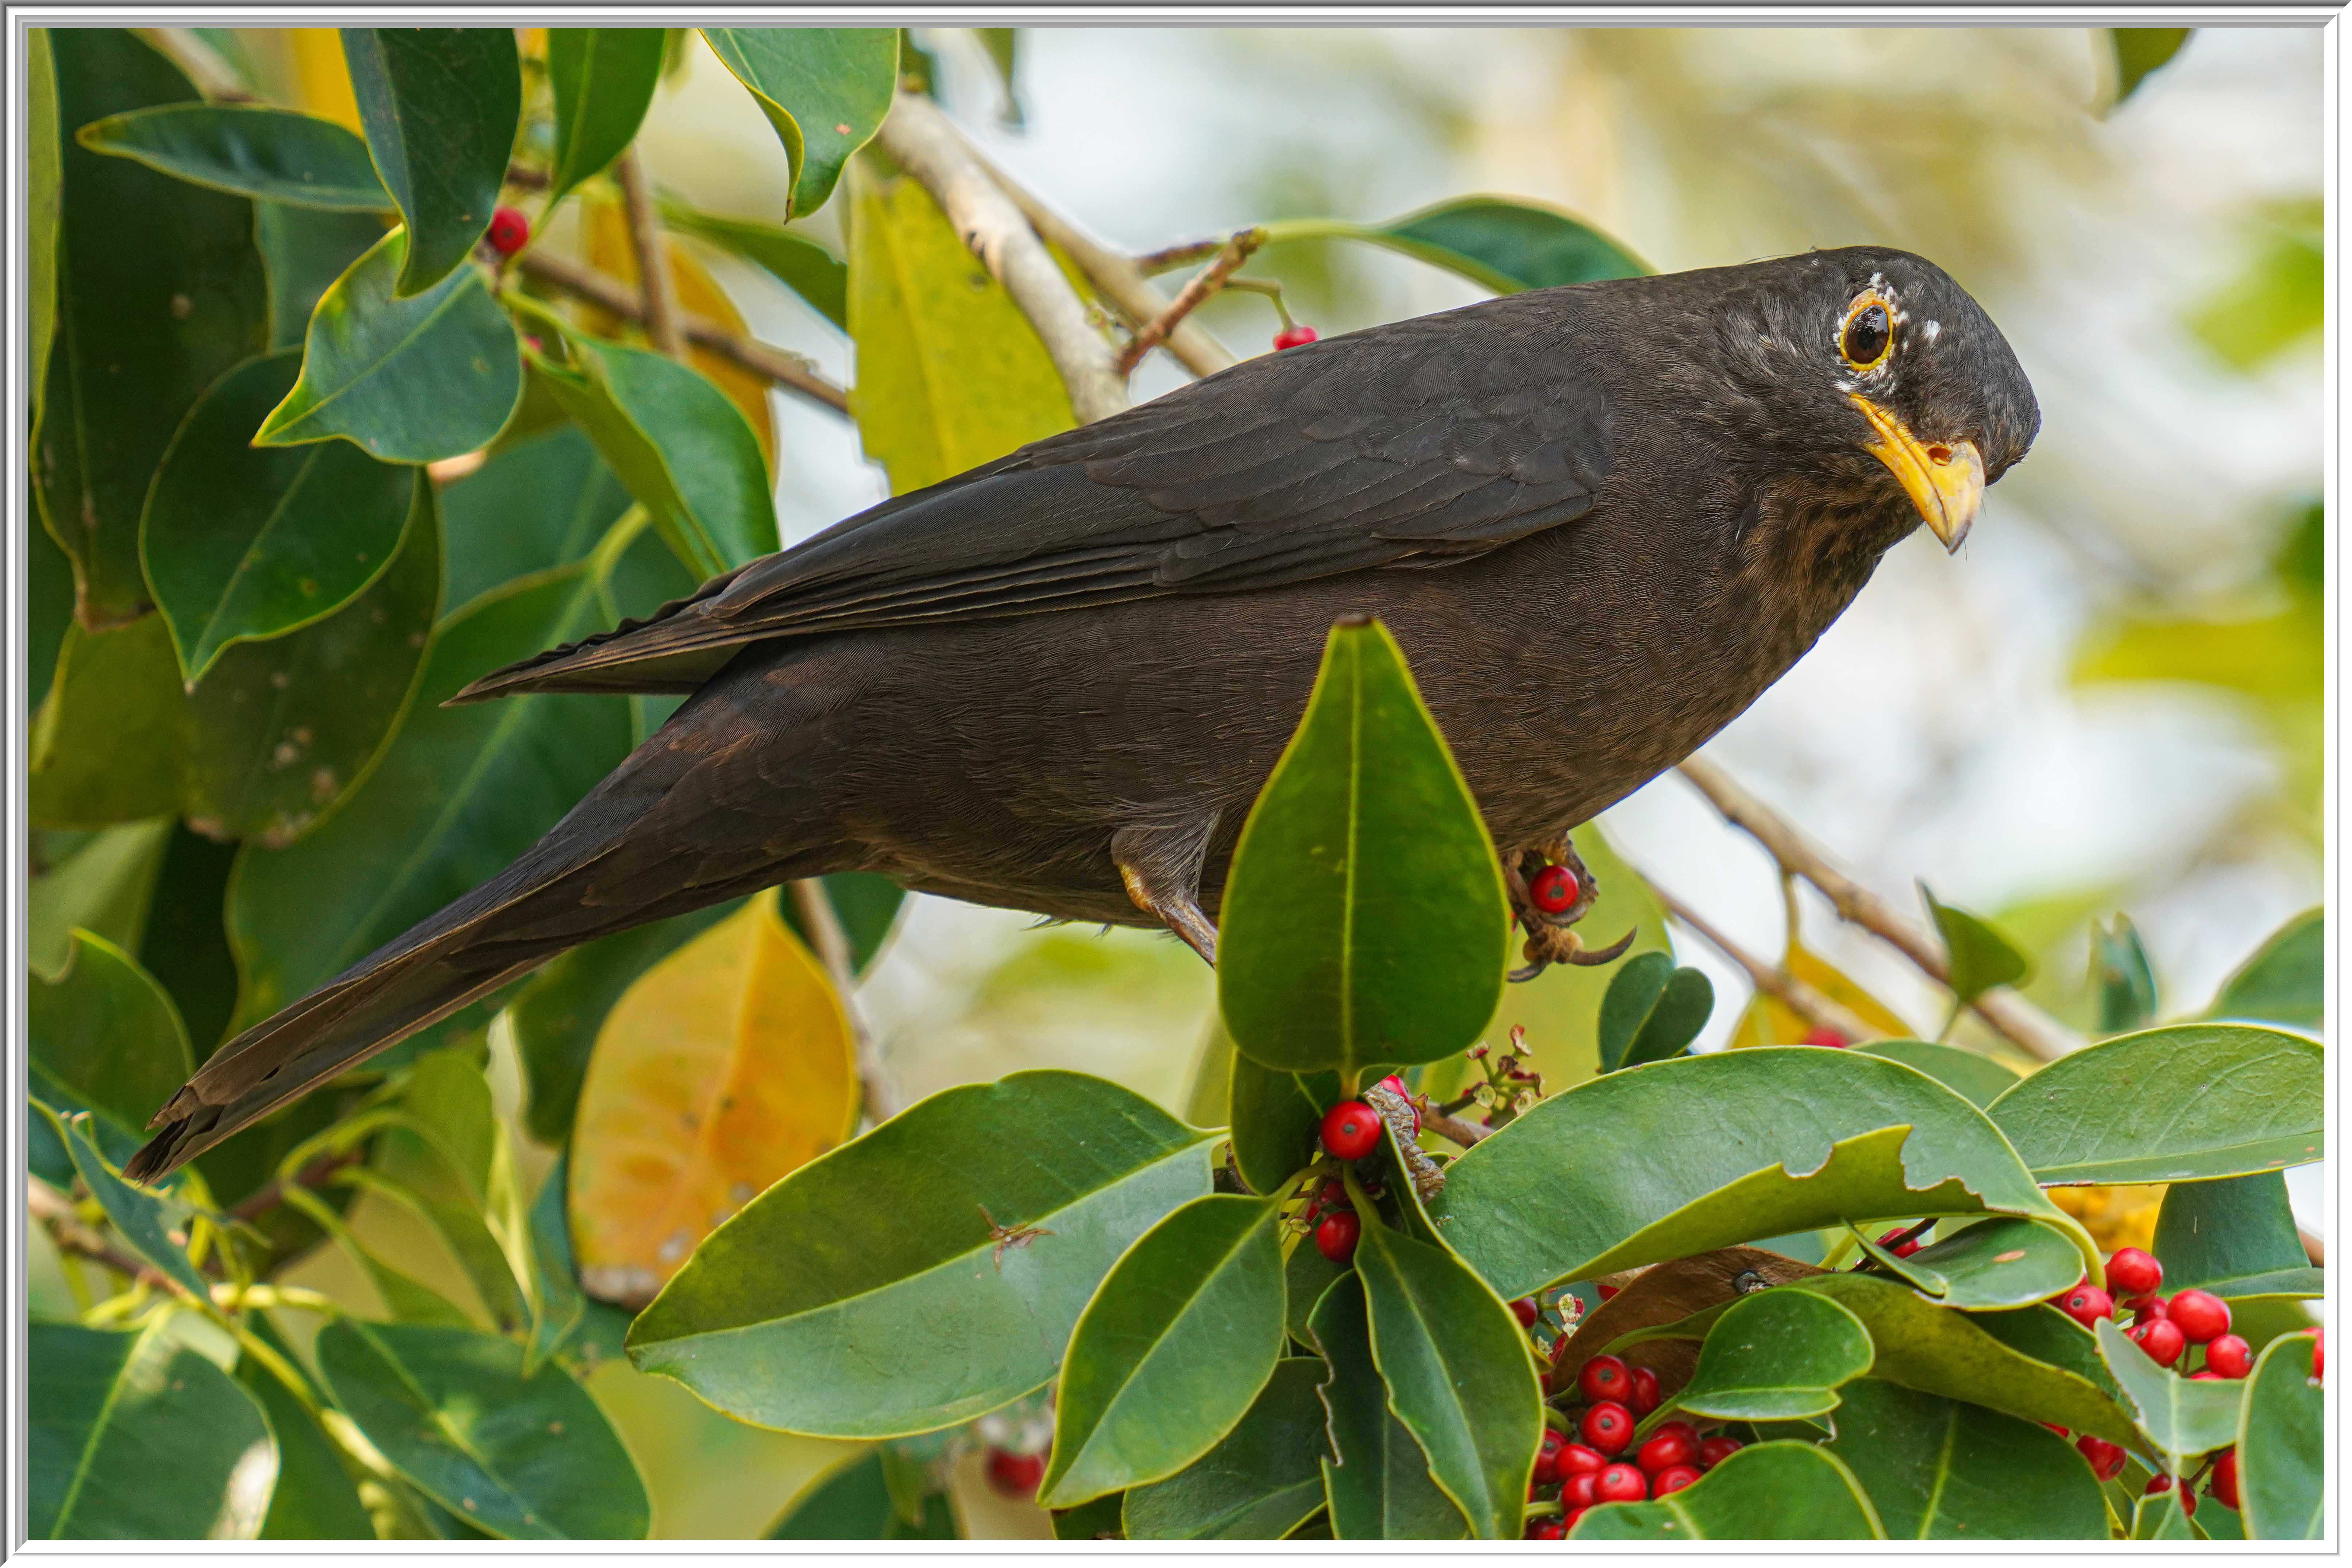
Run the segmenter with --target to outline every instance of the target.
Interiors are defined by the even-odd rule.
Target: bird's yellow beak
[[[1955,446],[1921,443],[1897,416],[1865,397],[1849,393],[1850,398],[1870,424],[1877,437],[1865,447],[1895,475],[1924,521],[1950,552],[1955,553],[1966,537],[1980,504],[1985,488],[1985,468],[1981,456],[1972,442],[1962,441]]]

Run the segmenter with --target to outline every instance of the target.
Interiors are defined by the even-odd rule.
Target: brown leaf
[[[1822,1273],[1820,1268],[1777,1253],[1750,1247],[1731,1247],[1608,1277],[1599,1282],[1618,1286],[1618,1293],[1583,1319],[1555,1364],[1554,1387],[1571,1388],[1585,1362],[1626,1333],[1672,1323],[1742,1294],[1741,1277],[1748,1276],[1769,1287]],[[1629,1366],[1647,1367],[1657,1375],[1663,1393],[1670,1395],[1685,1384],[1696,1363],[1697,1342],[1663,1338],[1629,1348],[1621,1355]]]

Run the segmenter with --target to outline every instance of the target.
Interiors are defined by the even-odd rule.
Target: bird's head
[[[2039,427],[2039,409],[2032,388],[2011,346],[1982,308],[1939,267],[1909,253],[1879,247],[1816,251],[1727,271],[1745,274],[1715,326],[1752,396],[1746,403],[1777,468],[1795,467],[1845,494],[1876,499],[1888,517],[1923,521],[1955,552],[1973,521],[1985,488],[2025,455]]]

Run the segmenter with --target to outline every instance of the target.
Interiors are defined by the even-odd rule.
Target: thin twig
[[[783,351],[741,337],[704,318],[686,313],[680,321],[688,340],[781,386],[841,413],[847,410],[847,392]],[[515,265],[534,280],[593,304],[612,314],[642,324],[646,319],[643,301],[621,280],[579,263],[533,248],[523,253]]]
[[[250,1222],[284,1203],[286,1184],[275,1178],[225,1211],[228,1218]],[[323,1186],[335,1173],[365,1158],[365,1151],[357,1148],[337,1154],[325,1155],[305,1166],[294,1178],[295,1185],[313,1189]]]
[[[1727,820],[1754,836],[1782,868],[1803,878],[1828,897],[1841,917],[1890,942],[1940,984],[1949,986],[1950,975],[1946,953],[1931,932],[1838,868],[1826,854],[1710,761],[1694,756],[1681,763],[1681,771]],[[1971,1005],[1995,1031],[2040,1060],[2052,1061],[2079,1047],[2083,1042],[2055,1020],[2012,990],[2002,988],[1979,995]]]
[[[59,1249],[97,1262],[140,1283],[169,1289],[173,1286],[167,1276],[150,1264],[119,1249],[82,1222],[67,1195],[37,1177],[27,1176],[27,1209],[32,1217],[42,1224]]]
[[[1035,330],[1069,395],[1078,423],[1088,424],[1127,407],[1125,380],[1114,372],[1109,344],[1089,321],[1088,311],[1028,220],[971,153],[942,110],[926,98],[902,91],[877,135],[879,145],[929,193],[967,247],[982,261]]]
[[[1202,260],[1216,254],[1226,242],[1213,238],[1176,245],[1134,258],[1133,264],[1139,270],[1148,275],[1158,274]]]
[[[1667,912],[1744,969],[1759,989],[1772,995],[1816,1026],[1834,1032],[1852,1044],[1887,1037],[1883,1029],[1873,1026],[1858,1014],[1786,970],[1770,965],[1744,950],[1685,904],[1653,882],[1650,886]]]
[[[855,960],[849,941],[820,878],[793,880],[789,887],[802,927],[809,935],[811,947],[828,973],[850,1026],[867,1117],[876,1125],[885,1121],[903,1108],[903,1101],[856,1002]]]
[[[1157,317],[1139,327],[1132,340],[1114,362],[1117,372],[1123,376],[1130,374],[1150,350],[1162,342],[1201,304],[1215,293],[1264,242],[1264,231],[1255,227],[1234,233],[1211,263],[1187,282],[1169,306]]]
[[[617,157],[612,168],[624,194],[626,224],[638,271],[644,324],[656,349],[668,359],[684,360],[687,342],[679,324],[680,310],[673,277],[654,208],[650,184],[645,174],[637,148],[633,144]]]

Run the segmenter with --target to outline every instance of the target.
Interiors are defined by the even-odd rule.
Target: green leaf
[[[1703,1029],[1713,1010],[1714,988],[1704,973],[1695,969],[1677,968],[1669,953],[1644,952],[1626,961],[1616,972],[1602,1002],[1599,1024],[1600,1070],[1609,1072],[1680,1055]]]
[[[2154,1023],[2158,1006],[2158,992],[2152,968],[2137,931],[2126,915],[2117,913],[2112,931],[2102,928],[2095,920],[2092,928],[2092,978],[2100,992],[2099,1033],[2110,1035],[2137,1030]]]
[[[366,142],[335,121],[298,111],[253,104],[173,103],[110,116],[79,127],[76,141],[93,152],[136,161],[181,181],[255,199],[320,209],[375,213],[395,205],[371,162]]]
[[[558,1156],[544,1176],[530,1214],[532,1273],[531,1286],[532,1330],[525,1343],[525,1373],[534,1373],[541,1363],[564,1351],[585,1320],[589,1306],[579,1287],[567,1214],[568,1153]]]
[[[2163,1264],[2165,1285],[2173,1290],[2195,1287],[2229,1300],[2260,1297],[2315,1297],[2325,1293],[2324,1273],[2309,1265],[2291,1208],[2283,1173],[2272,1172],[2220,1181],[2176,1184],[2167,1188],[2158,1215],[2153,1250]]]
[[[298,448],[252,447],[250,433],[294,386],[303,356],[287,349],[250,360],[223,376],[193,408],[159,468],[142,521],[142,562],[191,688],[231,643],[273,637],[317,621],[354,598],[392,560],[411,511],[412,475],[346,444],[330,443]]]
[[[244,980],[239,1019],[255,1022],[331,977],[485,879],[525,851],[628,752],[633,738],[626,703],[607,698],[529,696],[495,704],[445,708],[439,705],[478,674],[583,635],[601,624],[595,563],[523,579],[479,600],[446,622],[435,640],[408,720],[355,795],[301,839],[280,850],[248,845],[239,862],[230,894],[230,929]]]
[[[873,136],[890,108],[898,79],[898,34],[894,28],[789,27],[701,29],[716,55],[752,94],[787,151],[793,188],[786,216],[802,218],[817,210],[829,196],[851,154]]]
[[[1317,1343],[1309,1325],[1312,1314],[1349,1269],[1328,1260],[1310,1240],[1303,1238],[1292,1247],[1285,1266],[1286,1293],[1286,1327],[1288,1333],[1303,1348],[1311,1348]]]
[[[751,429],[724,393],[697,371],[652,352],[586,338],[571,338],[573,361],[567,367],[533,353],[529,358],[535,379],[583,430],[631,494],[651,512],[667,542],[688,570],[706,579],[779,548],[769,477]]]
[[[2147,1444],[2183,1467],[2195,1457],[2227,1446],[2236,1439],[2243,1384],[2227,1381],[2193,1381],[2158,1365],[2108,1319],[2101,1319],[2095,1329],[2099,1352],[2123,1394]]]
[[[1856,1045],[1853,1049],[1912,1067],[1960,1095],[1980,1110],[1986,1108],[2019,1080],[2019,1074],[1991,1058],[1963,1047],[1928,1041],[1888,1039]]]
[[[1427,1455],[1431,1477],[1467,1520],[1474,1539],[1517,1540],[1542,1420],[1541,1394],[1524,1335],[1504,1300],[1449,1252],[1381,1226],[1378,1215],[1359,1200],[1358,1212],[1365,1226],[1354,1261],[1368,1303],[1373,1360],[1388,1389],[1388,1406]]]
[[[259,1519],[241,1520],[231,1483],[249,1466],[274,1464],[269,1426],[251,1396],[210,1360],[178,1342],[160,1316],[142,1331],[125,1332],[35,1321],[27,1327],[26,1524],[32,1539],[200,1540],[242,1523],[247,1535]]]
[[[636,1467],[594,1401],[562,1367],[544,1364],[526,1377],[519,1343],[468,1330],[411,1324],[369,1324],[341,1317],[320,1331],[314,1349],[320,1373],[344,1412],[401,1475],[469,1525],[506,1539],[644,1539],[650,1525],[650,1505]]]
[[[141,964],[162,984],[183,1020],[197,1061],[205,1058],[218,1043],[234,1011],[237,977],[225,927],[226,888],[236,846],[218,843],[175,825],[165,846],[152,917],[135,952]],[[230,1190],[208,1175],[216,1200],[229,1203],[247,1194],[250,1187]]]
[[[54,827],[96,827],[173,815],[179,809],[178,756],[183,698],[168,628],[159,616],[150,615],[117,630],[92,633],[77,622],[67,631],[49,693],[33,723],[27,772],[29,811],[34,824]]]
[[[2202,1533],[2181,1508],[2177,1491],[2142,1496],[2133,1504],[2131,1539],[2137,1541],[2193,1541],[2200,1538]]]
[[[74,564],[46,528],[37,525],[37,506],[28,501],[26,516],[34,521],[26,530],[26,605],[24,620],[26,652],[26,702],[37,711],[51,688],[61,647],[68,627],[74,624]]]
[[[1508,918],[1498,864],[1478,809],[1386,627],[1371,621],[1334,626],[1307,710],[1243,827],[1223,893],[1219,982],[1220,1011],[1239,1051],[1266,1066],[1305,1071],[1336,1068],[1349,1082],[1368,1064],[1435,1061],[1468,1046],[1493,1016],[1501,996]]]
[[[1823,1226],[1901,1215],[2003,1213],[2039,1218],[2074,1237],[2087,1263],[2096,1249],[2076,1223],[2049,1202],[1982,1112],[1915,1069],[1863,1053],[1797,1047],[1749,1048],[1654,1063],[1594,1080],[1549,1098],[1455,1162],[1431,1208],[1451,1247],[1507,1298],[1547,1286]]]
[[[2166,65],[2177,55],[2194,28],[2108,28],[2117,72],[2116,105],[2130,98],[2148,75]]]
[[[581,182],[604,171],[634,141],[659,83],[666,34],[655,27],[612,28],[549,28],[547,39],[547,63],[555,111],[555,159],[547,199],[550,209]]]
[[[57,74],[50,28],[29,28],[26,35],[26,70],[27,292],[29,360],[26,386],[32,402],[32,425],[38,426],[48,363],[58,320],[59,253],[58,239],[62,194],[62,134],[59,123]],[[39,700],[37,682],[31,700]]]
[[[1087,1541],[1124,1538],[1122,1513],[1125,1494],[1109,1494],[1073,1509],[1050,1511],[1055,1539]]]
[[[102,1148],[120,1163],[142,1142],[139,1131],[193,1070],[188,1038],[171,1000],[156,982],[119,947],[85,931],[75,931],[64,971],[51,979],[34,970],[26,988],[29,1093],[62,1114],[90,1110],[103,1124],[94,1131]],[[69,1184],[75,1172],[67,1148],[45,1120],[34,1116],[28,1150],[31,1172],[61,1189]]]
[[[469,1330],[474,1322],[470,1315],[437,1291],[380,1259],[361,1242],[332,1207],[308,1189],[290,1184],[284,1191],[284,1203],[300,1213],[333,1239],[381,1297],[386,1310],[396,1321]]]
[[[392,287],[407,248],[406,230],[390,232],[327,290],[311,318],[305,342],[301,377],[252,437],[256,446],[289,446],[341,436],[387,462],[426,463],[475,451],[496,436],[521,398],[520,344],[506,314],[499,310],[478,268],[461,265],[414,296],[395,297]]]
[[[377,215],[334,212],[265,201],[255,205],[255,237],[264,260],[268,289],[268,348],[300,348],[317,306],[334,283],[386,235],[385,226]]]
[[[1288,220],[1265,225],[1268,243],[1313,238],[1345,238],[1382,247],[1451,270],[1496,293],[1648,275],[1654,269],[1614,241],[1563,211],[1525,200],[1490,196],[1470,196],[1445,201],[1378,226],[1324,219]]]
[[[1885,1538],[1870,1501],[1851,1471],[1833,1455],[1807,1442],[1778,1441],[1752,1445],[1731,1455],[1691,1486],[1656,1501],[1595,1506],[1584,1513],[1569,1535],[1576,1542],[1738,1540],[1866,1540]]]
[[[33,1106],[64,1143],[76,1173],[100,1205],[120,1240],[132,1252],[154,1267],[193,1298],[209,1300],[209,1286],[198,1274],[186,1251],[189,1206],[129,1183],[100,1155],[81,1124],[64,1121],[37,1100]]]
[[[775,225],[710,214],[666,199],[659,204],[662,219],[671,230],[693,236],[761,267],[838,328],[847,331],[848,267],[831,251],[811,239]]]
[[[1284,1538],[1325,1505],[1321,1466],[1327,1448],[1324,1410],[1316,1392],[1324,1370],[1319,1357],[1293,1357],[1278,1362],[1260,1394],[1231,1432],[1206,1454],[1175,1476],[1126,1493],[1121,1517],[1128,1540],[1273,1540]]]
[[[1643,1425],[1654,1429],[1672,1408],[1727,1420],[1790,1420],[1822,1415],[1839,1406],[1838,1388],[1869,1372],[1874,1359],[1873,1342],[1860,1320],[1829,1298],[1800,1291],[1767,1289],[1738,1298],[1727,1306],[1707,1334],[1689,1383]]]
[[[1075,424],[1068,394],[1033,328],[982,262],[973,256],[923,187],[913,179],[877,180],[861,169],[854,187],[845,322],[856,350],[857,376],[848,399],[865,455],[886,468],[893,495],[937,483]]]
[[[583,432],[566,422],[512,445],[502,439],[481,468],[440,492],[447,540],[447,603],[455,609],[516,578],[584,559],[632,503],[629,494],[601,459]]]
[[[259,1533],[261,1539],[304,1540],[375,1540],[377,1535],[370,1515],[360,1497],[354,1477],[318,1420],[287,1385],[251,1355],[240,1357],[235,1376],[264,1412],[278,1454],[278,1476]],[[247,1318],[247,1328],[292,1364],[299,1363],[263,1313]]]
[[[1064,1361],[1056,1400],[1054,1446],[1037,1496],[1044,1506],[1067,1508],[1113,1491],[1166,1479],[1210,1451],[1243,1416],[1274,1369],[1283,1345],[1284,1292],[1278,1208],[1268,1199],[1219,1194],[1201,1197],[1168,1215],[1121,1255],[1077,1321]]]
[[[1964,1006],[1991,989],[2022,983],[2031,976],[2032,966],[2025,954],[1992,926],[1969,912],[1939,902],[1922,881],[1920,890],[1946,947],[1949,970],[1949,985],[1958,1005]]]
[[[1322,1115],[1341,1098],[1337,1074],[1326,1072],[1304,1076],[1265,1067],[1234,1051],[1229,1080],[1228,1117],[1236,1163],[1252,1192],[1271,1193],[1317,1156]],[[1293,1303],[1297,1312],[1303,1313],[1312,1303]]]
[[[509,27],[341,29],[343,53],[372,161],[418,243],[395,259],[398,299],[422,294],[462,265],[486,231],[496,206],[521,114],[520,68],[514,36]]]
[[[831,1472],[785,1510],[766,1533],[766,1539],[823,1541],[864,1540],[952,1540],[961,1538],[950,1497],[940,1492],[926,1495],[923,1520],[910,1526],[892,1505],[882,1450],[874,1449]]]
[[[266,291],[248,201],[182,183],[127,160],[103,157],[70,142],[64,147],[55,334],[33,457],[37,493],[43,523],[76,564],[78,620],[86,630],[119,626],[142,614],[149,599],[138,560],[138,521],[153,470],[187,410],[219,375],[259,349],[266,322]],[[70,130],[112,113],[197,99],[182,72],[128,31],[102,26],[45,29],[54,58],[61,125]]]
[[[168,819],[112,826],[89,836],[69,856],[31,878],[27,896],[27,948],[32,969],[55,979],[71,961],[74,928],[85,929],[129,952],[141,948],[172,828]]]
[[[2084,1260],[2072,1237],[2042,1224],[2023,1218],[1998,1217],[1969,1225],[1904,1259],[1881,1258],[1947,1307],[1975,1310],[1997,1310],[2026,1306],[2047,1300],[2073,1287],[2084,1274]]]
[[[2102,1042],[2046,1066],[2002,1095],[1987,1111],[2042,1184],[2050,1185],[2196,1181],[2305,1163],[2323,1157],[2323,1051],[2317,1043],[2271,1029],[2227,1024],[2189,1024],[2158,1028]]]
[[[1208,1139],[1118,1086],[1075,1073],[1035,1070],[937,1094],[787,1176],[713,1232],[630,1331],[629,1354],[639,1369],[677,1378],[709,1404],[754,1424],[822,1436],[879,1437],[931,1430],[977,1416],[1041,1386],[1054,1375],[1072,1324],[1126,1247],[1176,1206],[1209,1192]],[[867,1224],[875,1192],[889,1191],[898,1217],[886,1228]]]
[[[2326,922],[2324,908],[2314,908],[2284,924],[2224,983],[2208,1013],[2208,1017],[2268,1021],[2317,1031],[2323,1022]]]
[[[2240,1467],[2240,1491],[2246,1535],[2251,1539],[2315,1540],[2325,1537],[2325,1395],[2312,1372],[2315,1338],[2301,1332],[2277,1339],[2264,1351],[2250,1380],[2236,1436]]]
[[[2098,1481],[2068,1440],[2043,1427],[1973,1405],[1912,1391],[1873,1377],[1845,1385],[1828,1450],[1844,1463],[1866,1493],[1890,1538],[1921,1540],[2105,1539],[2107,1517]]]
[[[1460,1540],[1468,1534],[1467,1521],[1431,1475],[1428,1458],[1410,1430],[1390,1408],[1388,1387],[1373,1360],[1368,1304],[1361,1279],[1351,1273],[1339,1279],[1321,1297],[1309,1321],[1309,1336],[1330,1370],[1320,1394],[1328,1415],[1328,1432],[1336,1458],[1320,1459],[1333,1534],[1339,1539]],[[1320,1257],[1310,1245],[1297,1250]]]

